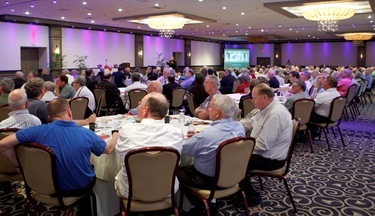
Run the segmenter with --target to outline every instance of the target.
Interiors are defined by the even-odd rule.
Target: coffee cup
[[[89,124],[89,128],[90,130],[95,132],[95,129],[98,125],[94,122],[90,122]]]

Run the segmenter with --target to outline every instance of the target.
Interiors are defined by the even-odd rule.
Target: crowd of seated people
[[[218,144],[230,138],[245,135],[254,137],[257,143],[253,154],[250,159],[248,170],[258,169],[273,170],[284,166],[287,150],[292,137],[288,135],[292,131],[291,115],[294,102],[299,99],[310,98],[316,102],[311,119],[315,122],[326,122],[333,99],[340,96],[346,97],[348,89],[353,83],[358,88],[366,82],[365,91],[372,92],[374,71],[371,67],[366,68],[349,66],[345,67],[312,66],[300,67],[291,65],[287,68],[272,66],[259,66],[237,69],[228,68],[224,71],[217,72],[211,68],[204,67],[198,72],[186,67],[180,75],[175,69],[148,67],[143,76],[138,69],[133,71],[121,64],[115,73],[105,68],[101,74],[96,74],[89,68],[80,75],[75,77],[71,83],[69,71],[65,70],[54,79],[56,83],[37,77],[37,73],[29,72],[25,81],[22,72],[16,72],[16,79],[4,78],[0,80],[0,105],[8,103],[12,110],[7,119],[0,122],[0,128],[12,127],[29,129],[21,131],[0,141],[1,152],[17,165],[14,155],[14,146],[19,142],[36,141],[50,147],[54,137],[67,135],[71,129],[80,134],[71,142],[89,145],[94,154],[110,153],[114,148],[121,154],[121,168],[116,177],[116,189],[119,197],[128,197],[128,186],[124,160],[126,153],[132,150],[157,143],[177,149],[181,154],[196,157],[193,165],[179,169],[177,176],[180,183],[203,188],[212,183],[215,172],[215,155]],[[121,107],[119,113],[126,113],[138,115],[140,123],[131,128],[124,128],[114,135],[112,139],[105,142],[92,133],[79,127],[96,121],[95,115],[87,115],[85,120],[72,120],[71,111],[67,102],[74,97],[87,97],[89,101],[88,108],[93,114],[97,104],[93,92],[95,88],[104,89],[108,107]],[[194,102],[197,107],[191,115],[203,120],[212,120],[211,126],[185,140],[180,130],[164,123],[172,97],[172,90],[176,88],[184,88],[194,96]],[[68,161],[69,166],[61,165],[58,169],[63,173],[74,172],[61,186],[62,190],[85,188],[92,180],[93,172],[85,155],[82,163],[74,164],[74,171],[67,171],[71,164],[72,157],[79,157],[67,147],[59,150],[58,155]],[[128,101],[127,94],[131,89],[145,89],[148,93],[141,101],[138,107],[129,111],[126,103],[122,104],[120,88],[125,88],[125,101]],[[245,178],[241,185],[253,206],[261,203],[260,195]],[[237,109],[243,109],[242,99],[251,98],[255,108],[238,122],[235,117]],[[273,98],[282,90],[286,94],[283,104]],[[238,104],[226,94],[243,94]],[[317,129],[312,125],[307,125],[315,138],[318,134]],[[39,136],[44,130],[51,130],[50,136]],[[241,82],[235,90],[233,84],[237,79]],[[81,169],[84,165],[87,169],[84,175]],[[188,110],[186,100],[183,109]],[[101,80],[95,77],[101,75]],[[82,175],[78,180],[76,175]],[[267,131],[266,137],[263,131]]]

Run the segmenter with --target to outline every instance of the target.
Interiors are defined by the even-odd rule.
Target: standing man
[[[177,71],[177,62],[175,61],[173,56],[171,57],[169,62],[167,62],[167,65],[170,65],[168,66],[176,71]]]
[[[68,77],[64,75],[59,75],[56,80],[55,95],[62,98],[69,99],[73,98],[76,92],[68,81]],[[74,77],[73,79],[72,83],[74,81]]]
[[[141,121],[139,124],[135,124],[120,131],[120,136],[118,140],[117,149],[121,158],[121,169],[116,176],[115,186],[118,196],[126,198],[128,197],[129,190],[128,179],[124,162],[124,159],[127,153],[131,150],[151,146],[173,147],[181,153],[182,145],[182,140],[183,136],[181,130],[169,124],[164,124],[164,118],[167,114],[168,110],[168,103],[165,97],[159,93],[149,93],[140,102],[138,116]],[[179,183],[176,179],[175,184],[175,190],[177,193]]]
[[[203,84],[205,90],[208,94],[209,95],[200,106],[195,109],[194,116],[200,119],[206,120],[209,118],[209,114],[208,109],[210,107],[210,103],[212,99],[215,94],[221,94],[219,90],[220,87],[219,78],[213,75],[208,75],[210,76],[207,76]]]

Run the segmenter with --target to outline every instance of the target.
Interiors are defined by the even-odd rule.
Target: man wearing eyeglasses
[[[293,96],[290,97],[284,104],[284,105],[290,112],[292,109],[293,105],[296,100],[300,99],[309,98],[309,96],[305,93],[306,87],[305,82],[301,81],[298,81],[292,84],[292,90]]]

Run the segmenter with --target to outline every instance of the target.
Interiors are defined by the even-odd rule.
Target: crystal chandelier
[[[373,36],[375,33],[346,33],[338,36],[344,36],[345,39],[352,42],[354,46],[361,46],[363,45],[363,41],[370,40]]]
[[[318,27],[319,31],[334,31],[338,30],[338,21],[341,20],[347,19],[351,17],[355,14],[355,10],[353,8],[343,7],[324,7],[324,5],[321,7],[315,7],[311,9],[305,10],[303,13],[304,18],[314,21],[318,21]]]
[[[174,31],[176,29],[182,29],[186,22],[186,19],[181,17],[169,16],[159,16],[161,17],[157,17],[149,18],[147,22],[148,26],[153,29],[157,29],[159,31],[159,35],[162,37],[168,38],[173,37]]]

